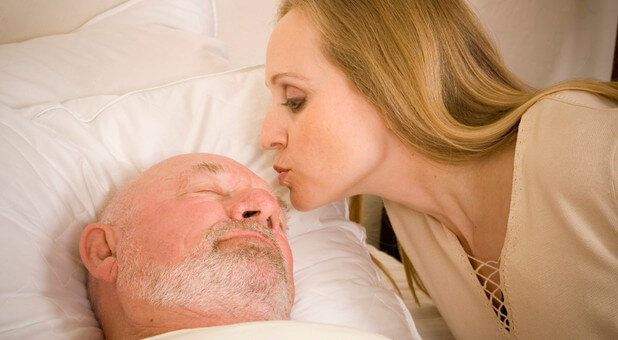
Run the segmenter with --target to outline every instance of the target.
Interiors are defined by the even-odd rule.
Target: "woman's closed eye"
[[[294,98],[287,98],[283,105],[288,107],[293,113],[296,113],[303,109],[302,108],[305,102],[306,101],[304,97],[296,97]]]

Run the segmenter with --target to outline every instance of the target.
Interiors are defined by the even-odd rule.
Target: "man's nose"
[[[231,206],[231,211],[230,215],[232,219],[239,221],[250,219],[255,221],[268,228],[281,228],[280,223],[280,215],[281,211],[277,201],[268,191],[260,189],[249,189],[237,194]]]

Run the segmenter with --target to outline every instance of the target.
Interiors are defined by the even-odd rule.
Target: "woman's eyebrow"
[[[269,84],[274,84],[279,78],[286,77],[294,78],[299,79],[303,81],[308,81],[308,78],[305,77],[299,74],[292,72],[281,72],[283,73],[278,73],[273,75],[269,80],[269,81],[270,82],[266,83],[267,88]]]

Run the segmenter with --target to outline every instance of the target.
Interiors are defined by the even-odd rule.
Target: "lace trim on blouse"
[[[501,258],[496,261],[492,260],[488,261],[482,261],[468,254],[467,254],[476,275],[481,284],[486,295],[490,301],[493,308],[496,314],[506,331],[510,331],[510,322],[508,318],[508,314],[500,284],[500,275],[499,271]]]

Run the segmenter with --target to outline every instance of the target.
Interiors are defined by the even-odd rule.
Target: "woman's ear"
[[[81,237],[79,247],[80,254],[82,261],[87,269],[94,278],[114,283],[116,281],[117,273],[116,246],[117,240],[115,231],[111,226],[101,223],[94,223],[87,226],[84,230]]]

